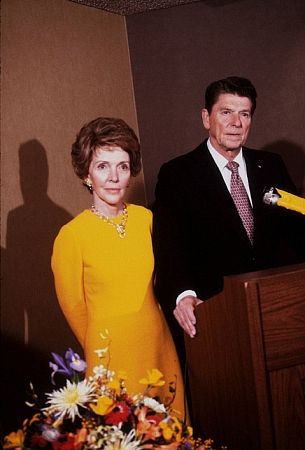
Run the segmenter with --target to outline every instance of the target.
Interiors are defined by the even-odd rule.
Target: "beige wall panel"
[[[1,76],[2,94],[1,114],[2,174],[2,288],[1,325],[5,346],[4,390],[1,394],[2,402],[6,406],[3,421],[4,432],[21,425],[28,412],[24,410],[26,385],[31,380],[40,393],[50,391],[48,363],[51,351],[62,353],[70,346],[80,350],[61,313],[57,304],[50,264],[53,241],[60,227],[73,216],[91,204],[91,196],[73,173],[70,160],[70,149],[76,133],[84,123],[100,115],[123,117],[137,132],[137,123],[124,18],[65,0],[3,0],[1,4],[2,70]],[[130,187],[129,200],[138,203],[146,203],[142,174]]]

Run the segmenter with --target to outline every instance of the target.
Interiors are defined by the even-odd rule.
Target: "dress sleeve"
[[[153,215],[151,210],[147,209],[148,221],[150,233],[152,236],[153,220]]]
[[[83,262],[81,249],[71,229],[62,228],[54,242],[51,264],[54,276],[55,287],[59,304],[71,328],[83,348],[84,346],[87,324],[87,312],[83,284]]]

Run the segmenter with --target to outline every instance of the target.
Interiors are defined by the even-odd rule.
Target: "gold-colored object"
[[[92,184],[89,178],[85,178],[87,179],[83,180],[83,182],[90,190],[91,192],[92,190]]]
[[[122,219],[120,223],[119,224],[117,223],[113,220],[103,214],[93,205],[91,207],[91,212],[98,216],[98,217],[106,223],[107,223],[115,228],[120,238],[124,238],[126,235],[126,225],[128,218],[128,212],[126,204],[125,203],[123,208],[122,215]]]
[[[295,211],[300,213],[305,214],[305,199],[301,197],[294,195],[282,190],[273,187],[265,192],[263,199],[264,203],[268,204],[281,206],[287,209]]]

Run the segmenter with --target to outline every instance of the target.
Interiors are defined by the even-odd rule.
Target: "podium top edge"
[[[224,277],[224,281],[228,280],[245,282],[248,281],[254,281],[257,279],[272,277],[279,275],[285,275],[293,273],[297,273],[305,270],[305,263],[301,263],[299,264],[284,266],[263,270],[253,272],[249,272],[241,274],[226,276]]]

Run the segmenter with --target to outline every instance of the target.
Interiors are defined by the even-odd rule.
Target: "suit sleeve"
[[[83,348],[84,346],[87,324],[87,314],[83,283],[83,263],[81,250],[72,231],[64,227],[61,230],[54,243],[51,264],[54,276],[55,286],[59,304],[71,328]]]

